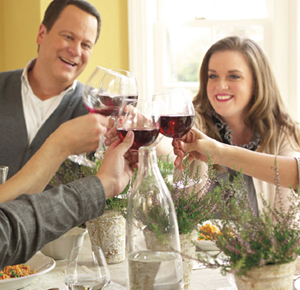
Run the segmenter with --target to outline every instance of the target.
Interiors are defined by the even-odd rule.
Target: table
[[[226,277],[221,274],[219,269],[211,269],[204,268],[200,269],[193,270],[192,279],[192,290],[235,290],[230,285]],[[66,290],[64,282],[64,273],[66,265],[66,260],[56,260],[56,267],[51,271],[45,274],[34,279],[32,283],[27,287],[22,290],[46,290],[52,288],[58,288],[61,290]],[[104,290],[126,290],[126,273],[125,262],[109,265],[109,269],[111,274],[111,284]],[[90,243],[88,234],[85,237],[84,243]]]

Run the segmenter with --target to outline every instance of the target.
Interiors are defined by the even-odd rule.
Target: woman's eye
[[[207,76],[209,77],[207,78],[211,79],[215,79],[217,76],[213,74]]]
[[[235,79],[240,79],[240,76],[238,75],[230,75],[230,78]]]

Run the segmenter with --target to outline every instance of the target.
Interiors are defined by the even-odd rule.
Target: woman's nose
[[[217,84],[217,88],[221,90],[228,89],[229,87],[229,85],[227,81],[225,80],[219,80]]]

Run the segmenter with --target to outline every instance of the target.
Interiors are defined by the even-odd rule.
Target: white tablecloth
[[[192,290],[235,290],[230,285],[226,277],[220,274],[220,270],[216,269],[211,269],[203,268],[199,269],[193,270],[192,279]],[[51,271],[34,279],[32,283],[27,287],[23,290],[45,290],[53,288],[58,288],[61,290],[66,290],[64,282],[64,273],[66,264],[66,260],[56,260],[56,267]],[[126,275],[125,262],[121,262],[123,263],[109,265],[109,269],[111,274],[111,284],[104,290],[124,290],[126,286]],[[88,234],[86,236],[84,243],[90,243]]]

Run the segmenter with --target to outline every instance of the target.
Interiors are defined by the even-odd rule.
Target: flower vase
[[[293,278],[295,270],[297,259],[289,263],[270,265],[266,265],[262,267],[256,267],[250,270],[243,276],[234,275],[235,277],[235,282],[238,290],[258,290],[273,289],[280,290],[293,289]]]
[[[191,288],[191,283],[193,264],[194,260],[190,258],[195,258],[196,254],[196,243],[198,235],[198,232],[195,230],[187,234],[180,234],[180,239],[181,251],[183,255],[182,257],[183,269],[184,290],[190,290]]]
[[[106,210],[103,215],[86,223],[87,228],[90,239],[93,246],[100,246],[102,249],[106,258],[107,264],[112,264],[119,263],[125,260],[125,227],[126,221],[120,212],[115,211],[111,210]]]

